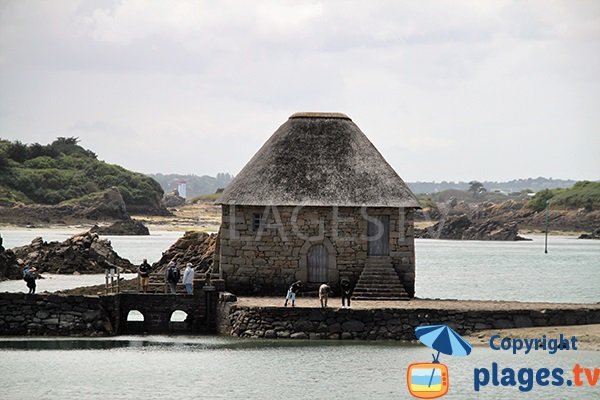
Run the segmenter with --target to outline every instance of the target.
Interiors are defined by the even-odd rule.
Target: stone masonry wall
[[[416,326],[432,324],[445,324],[455,329],[458,333],[467,335],[478,330],[491,329],[503,329],[519,327],[575,325],[600,323],[600,307],[592,306],[579,309],[565,308],[530,310],[509,309],[503,310],[483,310],[479,311],[420,309],[339,309],[260,307],[241,307],[229,304],[222,304],[219,309],[220,315],[218,328],[220,333],[239,337],[262,338],[385,340],[415,340],[414,331]]]
[[[39,295],[32,296],[19,293],[5,293],[0,296],[0,335],[38,335],[73,336],[103,336],[113,334],[114,330],[109,314],[114,307],[111,303],[112,299],[95,296]]]
[[[198,288],[193,295],[145,294],[124,293],[102,296],[86,296],[47,294],[28,295],[21,293],[0,293],[0,335],[65,336],[103,336],[136,333],[162,334],[179,333],[194,334],[215,332],[216,306],[219,293],[215,290],[207,291]],[[184,311],[187,315],[185,323],[171,324],[172,313],[177,310]],[[133,310],[141,312],[145,321],[127,321],[128,313]]]
[[[237,294],[284,294],[290,283],[296,280],[307,281],[307,253],[312,245],[323,244],[328,251],[328,279],[334,291],[339,292],[339,281],[343,276],[355,283],[363,269],[367,258],[367,215],[390,215],[389,249],[392,262],[410,296],[414,296],[415,266],[413,228],[414,213],[412,209],[382,208],[320,207],[230,206],[223,205],[218,261],[220,270],[226,282],[228,290]],[[254,223],[255,215],[261,216],[263,225],[255,230]]]

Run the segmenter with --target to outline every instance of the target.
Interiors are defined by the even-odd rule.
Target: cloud
[[[362,1],[127,1],[67,0],[59,2],[4,1],[0,5],[0,136],[47,142],[58,136],[75,133],[102,158],[142,171],[215,173],[221,171],[236,173],[288,115],[296,111],[326,110],[347,112],[407,180],[444,179],[485,179],[504,179],[537,175],[596,179],[599,164],[593,150],[599,147],[600,105],[600,6],[597,2],[537,1],[377,1],[366,3]],[[554,162],[561,157],[569,162]]]

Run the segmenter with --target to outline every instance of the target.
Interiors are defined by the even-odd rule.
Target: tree
[[[472,193],[475,198],[481,197],[481,196],[487,192],[487,189],[485,189],[482,183],[474,180],[474,181],[469,182],[470,187],[469,187],[468,191]]]

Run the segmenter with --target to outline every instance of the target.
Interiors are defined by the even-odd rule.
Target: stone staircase
[[[410,300],[401,281],[392,264],[390,257],[369,257],[354,289],[352,298],[355,300]]]

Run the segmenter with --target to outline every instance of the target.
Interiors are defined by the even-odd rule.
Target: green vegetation
[[[430,196],[426,195],[418,195],[417,198],[422,208],[438,209],[437,208],[437,206]]]
[[[560,209],[576,209],[583,208],[589,211],[600,209],[600,182],[583,181],[579,181],[570,188],[566,189],[548,189],[538,192],[529,202],[528,207],[536,211],[544,210],[549,200],[551,208]]]
[[[433,193],[428,196],[434,203],[442,203],[450,201],[454,199],[459,202],[463,201],[467,203],[477,203],[488,202],[499,203],[509,199],[508,195],[487,191],[478,191],[476,195],[471,191],[452,189],[448,189],[440,192]]]
[[[193,197],[191,200],[191,203],[199,203],[197,202],[204,203],[211,202],[211,203],[217,200],[221,195],[223,191],[223,189],[217,189],[216,193],[205,194]]]
[[[158,182],[142,174],[129,171],[121,167],[98,160],[96,154],[78,145],[78,138],[58,138],[49,145],[30,144],[0,140],[0,203],[11,204],[18,202],[28,203],[55,204],[74,199],[88,200],[99,195],[92,195],[114,186],[118,188],[128,208],[137,209],[157,209],[163,192]]]

